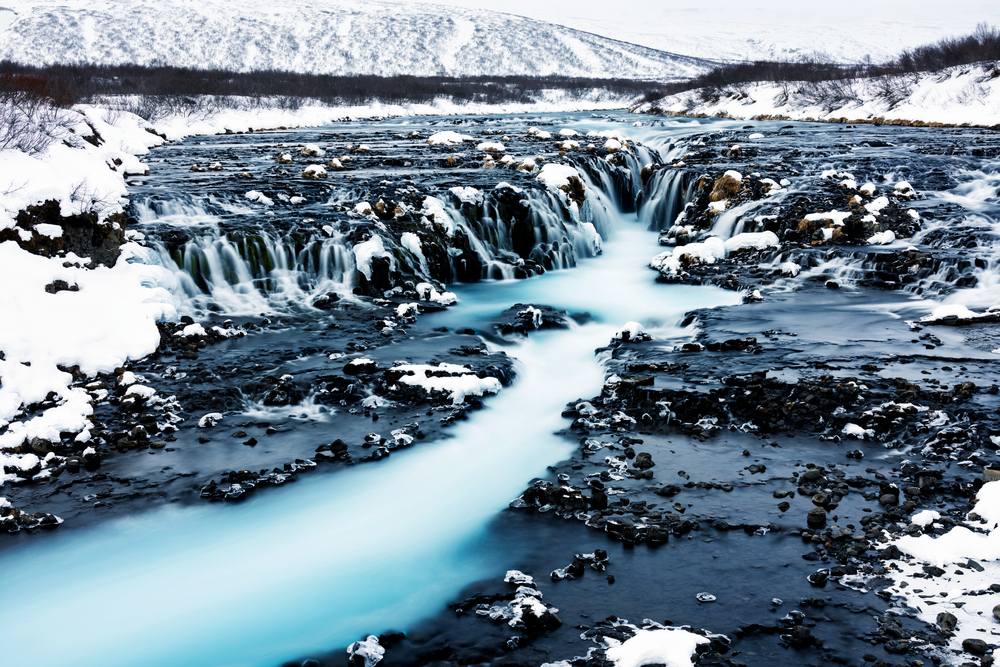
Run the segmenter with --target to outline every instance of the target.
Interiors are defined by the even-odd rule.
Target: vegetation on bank
[[[706,100],[711,98],[724,88],[764,82],[786,85],[806,83],[806,89],[819,99],[825,99],[831,102],[844,101],[851,98],[853,83],[863,79],[879,79],[886,97],[905,97],[908,78],[915,74],[938,71],[951,67],[979,63],[1000,61],[1000,30],[981,22],[972,34],[961,37],[942,39],[935,43],[904,51],[896,58],[886,63],[876,64],[869,62],[847,65],[811,59],[803,59],[796,61],[752,61],[723,64],[697,77],[684,81],[662,85],[646,93],[644,101],[653,102],[669,95],[699,89]]]

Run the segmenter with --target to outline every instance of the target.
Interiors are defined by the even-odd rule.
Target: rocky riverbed
[[[373,474],[399,456],[433,456],[440,443],[480,439],[500,449],[517,441],[533,458],[520,472],[465,469],[476,454],[459,450],[440,462],[466,490],[488,496],[504,474],[510,493],[471,534],[470,562],[488,553],[489,568],[451,576],[442,559],[430,566],[436,601],[398,625],[372,612],[361,635],[302,640],[265,664],[325,665],[618,664],[624,646],[660,647],[689,641],[695,664],[990,664],[1000,624],[971,601],[990,597],[995,556],[935,562],[909,552],[907,538],[945,538],[958,528],[984,536],[992,526],[975,501],[998,477],[1000,437],[997,229],[997,134],[984,130],[715,121],[645,121],[567,116],[347,123],[310,132],[281,130],[187,140],[154,151],[150,176],[134,179],[126,236],[147,248],[137,260],[160,266],[180,315],[161,324],[158,350],[111,373],[76,378],[94,399],[93,441],[31,441],[20,447],[39,461],[6,485],[0,558],[15,559],[38,542],[57,552],[65,535],[78,539],[106,524],[185,506],[209,522],[242,503],[265,517],[291,485],[336,485],[360,463]],[[435,512],[457,526],[465,498],[430,482],[371,519],[391,531],[395,504],[422,506],[428,532]],[[328,567],[349,578],[353,568],[331,555]],[[58,406],[58,396],[30,407],[35,413]],[[396,603],[374,584],[366,596]],[[346,503],[332,510],[345,516],[363,511]]]

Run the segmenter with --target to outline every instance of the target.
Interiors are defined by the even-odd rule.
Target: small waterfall
[[[341,233],[328,238],[300,233],[281,237],[265,232],[253,234],[233,232],[220,236],[209,234],[193,237],[184,243],[171,249],[159,241],[154,242],[160,263],[173,272],[187,301],[185,307],[195,312],[211,311],[237,315],[254,314],[305,304],[317,294],[349,291],[355,272],[354,258]]]
[[[651,231],[663,231],[674,225],[687,202],[693,198],[696,180],[691,173],[683,169],[662,168],[654,172],[643,188],[645,196],[638,209],[639,220]]]

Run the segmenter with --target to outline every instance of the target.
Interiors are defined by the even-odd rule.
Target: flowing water
[[[738,304],[742,295],[715,288],[657,284],[647,262],[660,251],[655,232],[671,225],[691,193],[692,179],[682,171],[659,171],[644,200],[637,201],[639,167],[654,159],[670,159],[690,134],[736,127],[732,122],[679,121],[636,129],[606,120],[566,115],[539,119],[498,119],[499,127],[511,133],[533,123],[552,121],[581,130],[621,130],[647,143],[618,170],[595,163],[585,172],[589,201],[576,218],[569,218],[553,192],[530,193],[536,245],[531,257],[549,270],[542,275],[516,281],[517,256],[498,212],[471,222],[454,201],[443,206],[452,226],[469,237],[484,281],[450,285],[460,303],[442,312],[423,315],[413,330],[470,327],[485,331],[498,313],[517,303],[542,304],[589,316],[568,329],[538,332],[516,343],[491,337],[491,345],[516,359],[517,380],[442,439],[399,452],[381,463],[318,474],[236,505],[170,505],[0,552],[0,571],[19,574],[0,578],[5,634],[3,664],[98,666],[264,666],[346,645],[370,632],[407,628],[439,611],[469,583],[498,575],[529,546],[507,543],[500,552],[488,537],[491,521],[534,478],[568,457],[576,444],[557,433],[570,423],[559,416],[566,402],[599,394],[605,379],[600,349],[629,321],[639,321],[656,339],[668,342],[691,333],[679,327],[686,311]],[[145,261],[164,265],[164,285],[171,289],[182,312],[200,317],[302,312],[314,296],[334,291],[349,299],[359,276],[345,231],[322,228],[334,203],[356,201],[354,186],[344,183],[326,198],[277,215],[297,227],[281,231],[272,214],[234,191],[205,198],[183,190],[182,167],[163,165],[164,186],[152,180],[134,198],[149,248]],[[987,168],[939,196],[996,221],[996,171]],[[253,169],[283,141],[308,141],[343,127],[266,137],[211,145],[240,155]],[[975,272],[981,290],[996,290],[997,260],[983,242],[977,251],[987,258],[956,271]],[[410,120],[348,126],[351,132],[438,130],[440,121]],[[406,184],[465,185],[463,174],[422,173],[414,167]],[[863,256],[814,268],[815,272],[837,272],[843,281],[866,270]],[[411,258],[415,273],[428,272],[426,261],[404,247],[396,255]],[[447,260],[452,278],[461,278],[465,260],[453,254]],[[735,232],[736,216],[727,216],[716,231],[725,237]],[[992,239],[997,225],[969,216]],[[944,281],[947,267],[922,281],[925,286]],[[173,150],[207,151],[193,140]],[[176,230],[186,230],[182,242],[171,238]],[[599,255],[591,235],[601,234]]]

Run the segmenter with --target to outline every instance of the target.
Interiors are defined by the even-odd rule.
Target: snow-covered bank
[[[897,601],[914,610],[919,618],[929,624],[935,624],[947,631],[950,638],[948,645],[955,655],[964,652],[981,655],[978,645],[995,644],[1000,633],[996,625],[1000,618],[1000,605],[995,605],[1000,565],[1000,482],[992,481],[983,485],[977,496],[978,501],[962,525],[955,525],[946,532],[944,524],[936,522],[942,517],[936,511],[925,511],[912,517],[911,521],[923,530],[933,527],[929,534],[906,535],[891,544],[911,559],[896,561],[901,569],[893,577],[896,584],[888,589]]]
[[[687,91],[635,106],[630,111],[641,113],[694,116],[728,117],[737,119],[866,122],[911,125],[963,125],[1000,127],[1000,65],[982,64],[951,68],[938,72],[845,81],[823,82],[819,84],[767,82],[733,85],[718,91],[699,89]]]
[[[473,115],[572,112],[576,111],[624,109],[633,101],[633,97],[612,95],[602,89],[593,89],[582,95],[573,95],[564,90],[551,89],[542,92],[536,101],[524,103],[466,103],[438,97],[430,103],[405,103],[395,104],[376,102],[360,106],[330,106],[319,104],[306,104],[297,109],[283,109],[276,104],[271,106],[246,103],[246,108],[218,109],[203,111],[194,110],[189,114],[174,113],[151,121],[157,131],[171,140],[178,140],[190,136],[286,127],[315,127],[341,120],[352,119],[448,115]]]

